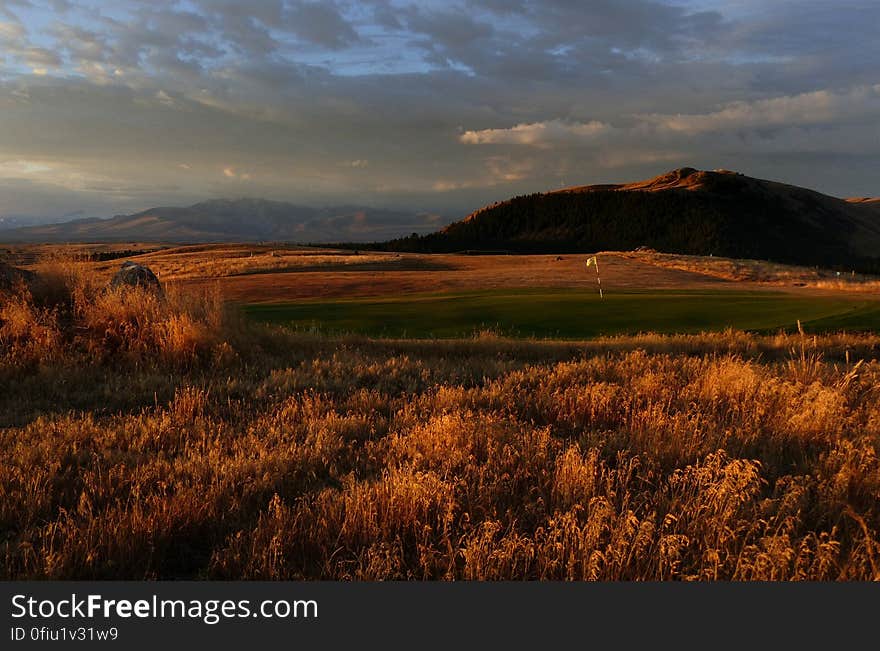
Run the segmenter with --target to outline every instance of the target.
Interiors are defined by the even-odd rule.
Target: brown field
[[[328,249],[248,244],[223,244],[182,246],[131,243],[121,244],[14,246],[5,251],[0,245],[0,257],[33,269],[48,257],[74,258],[101,252],[134,250],[150,252],[112,260],[85,263],[99,278],[108,278],[126,258],[149,266],[164,283],[191,290],[217,290],[228,302],[269,303],[305,298],[342,298],[481,289],[552,287],[556,288],[594,286],[595,277],[584,270],[585,255],[536,255],[530,256],[443,254],[433,255],[343,251]],[[822,294],[841,292],[877,294],[880,284],[876,277],[844,274],[840,277],[829,271],[752,261],[641,252],[605,252],[599,254],[603,284],[610,292],[619,289],[658,289],[767,290]]]
[[[877,292],[880,288],[880,281],[877,277],[851,272],[837,272],[825,269],[793,266],[752,260],[741,260],[689,255],[683,255],[636,251],[617,254],[630,259],[670,269],[675,269],[709,276],[731,281],[744,281],[778,287],[805,287],[823,289],[843,290],[853,292]]]
[[[876,335],[757,336],[731,331],[719,334],[612,338],[586,342],[516,341],[487,336],[454,342],[317,337],[243,323],[222,301],[367,294],[480,286],[560,286],[579,281],[582,257],[340,255],[330,251],[281,252],[267,247],[190,247],[190,253],[164,251],[138,256],[166,281],[167,301],[139,291],[104,292],[106,276],[119,262],[47,262],[41,266],[46,281],[35,295],[22,291],[0,297],[0,443],[4,461],[0,481],[0,577],[7,579],[75,578],[773,580],[880,580],[880,347]],[[744,284],[610,253],[600,257],[608,284],[625,281],[651,287]]]

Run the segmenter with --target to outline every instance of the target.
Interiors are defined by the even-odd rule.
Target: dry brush
[[[51,299],[22,293],[5,297],[0,308],[0,450],[0,554],[3,578],[462,579],[642,580],[859,580],[880,578],[880,367],[876,337],[758,337],[737,332],[681,337],[648,336],[569,343],[507,340],[488,336],[466,341],[375,341],[350,337],[334,339],[243,326],[225,316],[216,299],[103,293],[69,272]]]

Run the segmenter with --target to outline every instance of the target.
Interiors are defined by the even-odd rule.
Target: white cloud
[[[430,188],[435,192],[448,192],[467,189],[486,188],[509,185],[527,179],[533,174],[535,167],[535,161],[528,157],[520,157],[492,156],[484,160],[484,171],[473,175],[466,179],[453,180],[448,178],[435,180]]]
[[[27,177],[52,171],[53,167],[42,161],[16,159],[12,160],[0,161],[0,177],[5,178],[10,178]]]
[[[443,180],[438,180],[433,183],[431,187],[434,192],[448,192],[473,187],[473,184],[467,182],[463,182]]]
[[[505,157],[491,157],[486,160],[486,166],[490,180],[486,185],[491,185],[516,182],[528,178],[533,171],[534,167],[534,163],[531,159],[519,157],[512,159]]]
[[[31,2],[28,12],[6,12],[0,2],[0,92],[0,149],[5,159],[48,160],[55,168],[43,174],[66,187],[104,187],[106,176],[119,186],[182,186],[160,202],[229,194],[231,187],[317,205],[350,201],[464,213],[487,201],[559,185],[643,178],[683,164],[758,172],[839,194],[875,193],[880,144],[877,137],[880,42],[875,33],[880,3],[761,2],[747,12],[734,11],[730,2],[674,2],[670,0],[499,2],[495,0],[418,3],[402,0],[366,4],[333,1],[324,12],[310,0],[250,3],[244,13],[236,2],[70,2],[69,16],[54,16],[49,3]],[[22,206],[37,190],[18,190]]]
[[[655,135],[690,136],[717,132],[752,131],[823,125],[843,125],[880,118],[880,84],[869,86],[859,86],[842,91],[824,90],[752,101],[740,101],[727,104],[713,112],[683,114],[642,114],[628,117],[629,126],[614,126],[598,120],[576,123],[556,119],[540,122],[518,124],[514,127],[464,131],[459,138],[460,142],[471,145],[500,144],[550,148],[562,145],[585,145],[612,141],[601,137],[612,135],[614,144],[634,140],[647,144],[643,139]],[[669,159],[661,152],[651,151],[642,156],[635,151],[631,155],[643,162]]]
[[[880,116],[880,84],[872,86],[861,86],[840,92],[825,90],[747,102],[734,102],[714,112],[699,114],[681,114],[671,115],[653,114],[640,117],[645,124],[664,130],[687,134],[695,134],[720,131],[813,125],[843,122],[868,116]]]
[[[4,21],[0,21],[0,41],[7,42],[17,42],[25,37],[26,33],[21,24]]]
[[[510,128],[501,128],[465,131],[459,138],[462,143],[474,145],[491,144],[522,145],[538,147],[549,147],[556,144],[583,141],[591,141],[611,131],[612,127],[606,123],[594,120],[586,123],[579,123],[567,122],[558,119],[542,122],[522,123]]]
[[[247,181],[252,179],[252,174],[248,172],[241,172],[237,170],[233,167],[225,167],[223,170],[223,175],[227,178]]]
[[[175,107],[176,103],[174,99],[163,90],[159,90],[155,95],[157,101],[161,104],[168,107]]]

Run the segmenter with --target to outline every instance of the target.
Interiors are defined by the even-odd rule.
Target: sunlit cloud
[[[473,187],[473,184],[467,182],[463,182],[443,180],[437,180],[432,185],[432,190],[436,192],[448,192],[462,189],[470,187]]]
[[[252,178],[252,174],[248,172],[241,172],[237,170],[233,167],[225,167],[222,171],[224,177],[230,179],[245,180],[249,180]]]
[[[25,37],[26,31],[22,25],[20,24],[7,21],[0,21],[0,40],[6,44],[19,41]]]
[[[242,4],[204,1],[98,3],[70,0],[60,14],[46,3],[22,2],[0,6],[0,151],[5,161],[43,161],[51,170],[0,165],[0,178],[21,180],[5,191],[2,208],[26,214],[70,200],[70,212],[86,207],[101,216],[199,199],[248,194],[318,205],[361,203],[460,215],[496,200],[568,184],[634,180],[682,165],[728,168],[796,183],[839,195],[878,194],[875,170],[880,163],[878,77],[880,3],[749,3],[680,0],[574,3],[563,0],[500,3],[495,0],[414,3],[403,0],[367,0],[363,3],[261,2]]]
[[[43,161],[21,160],[9,160],[5,161],[0,161],[0,177],[4,178],[27,177],[43,174],[52,171],[52,166]]]
[[[716,111],[702,114],[647,115],[642,118],[646,123],[665,130],[690,134],[739,129],[763,129],[773,127],[824,124],[868,118],[880,118],[880,84],[871,86],[861,86],[842,91],[822,90],[794,95],[777,97],[749,102],[734,102]]]
[[[524,123],[508,128],[500,128],[465,131],[460,137],[461,143],[476,145],[493,144],[526,145],[538,147],[548,147],[553,145],[565,144],[585,140],[592,140],[609,132],[612,128],[607,124],[596,120],[583,123],[572,123],[559,120],[551,120],[546,122]]]

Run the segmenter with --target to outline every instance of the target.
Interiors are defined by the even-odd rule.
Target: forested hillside
[[[865,205],[846,201],[801,188],[756,179],[729,172],[702,172],[686,168],[644,182],[625,185],[590,186],[521,196],[487,207],[433,234],[405,238],[388,243],[386,248],[403,251],[446,252],[471,249],[519,252],[586,252],[604,250],[625,250],[645,246],[664,252],[773,260],[781,262],[854,268],[864,271],[880,271],[880,216]]]

